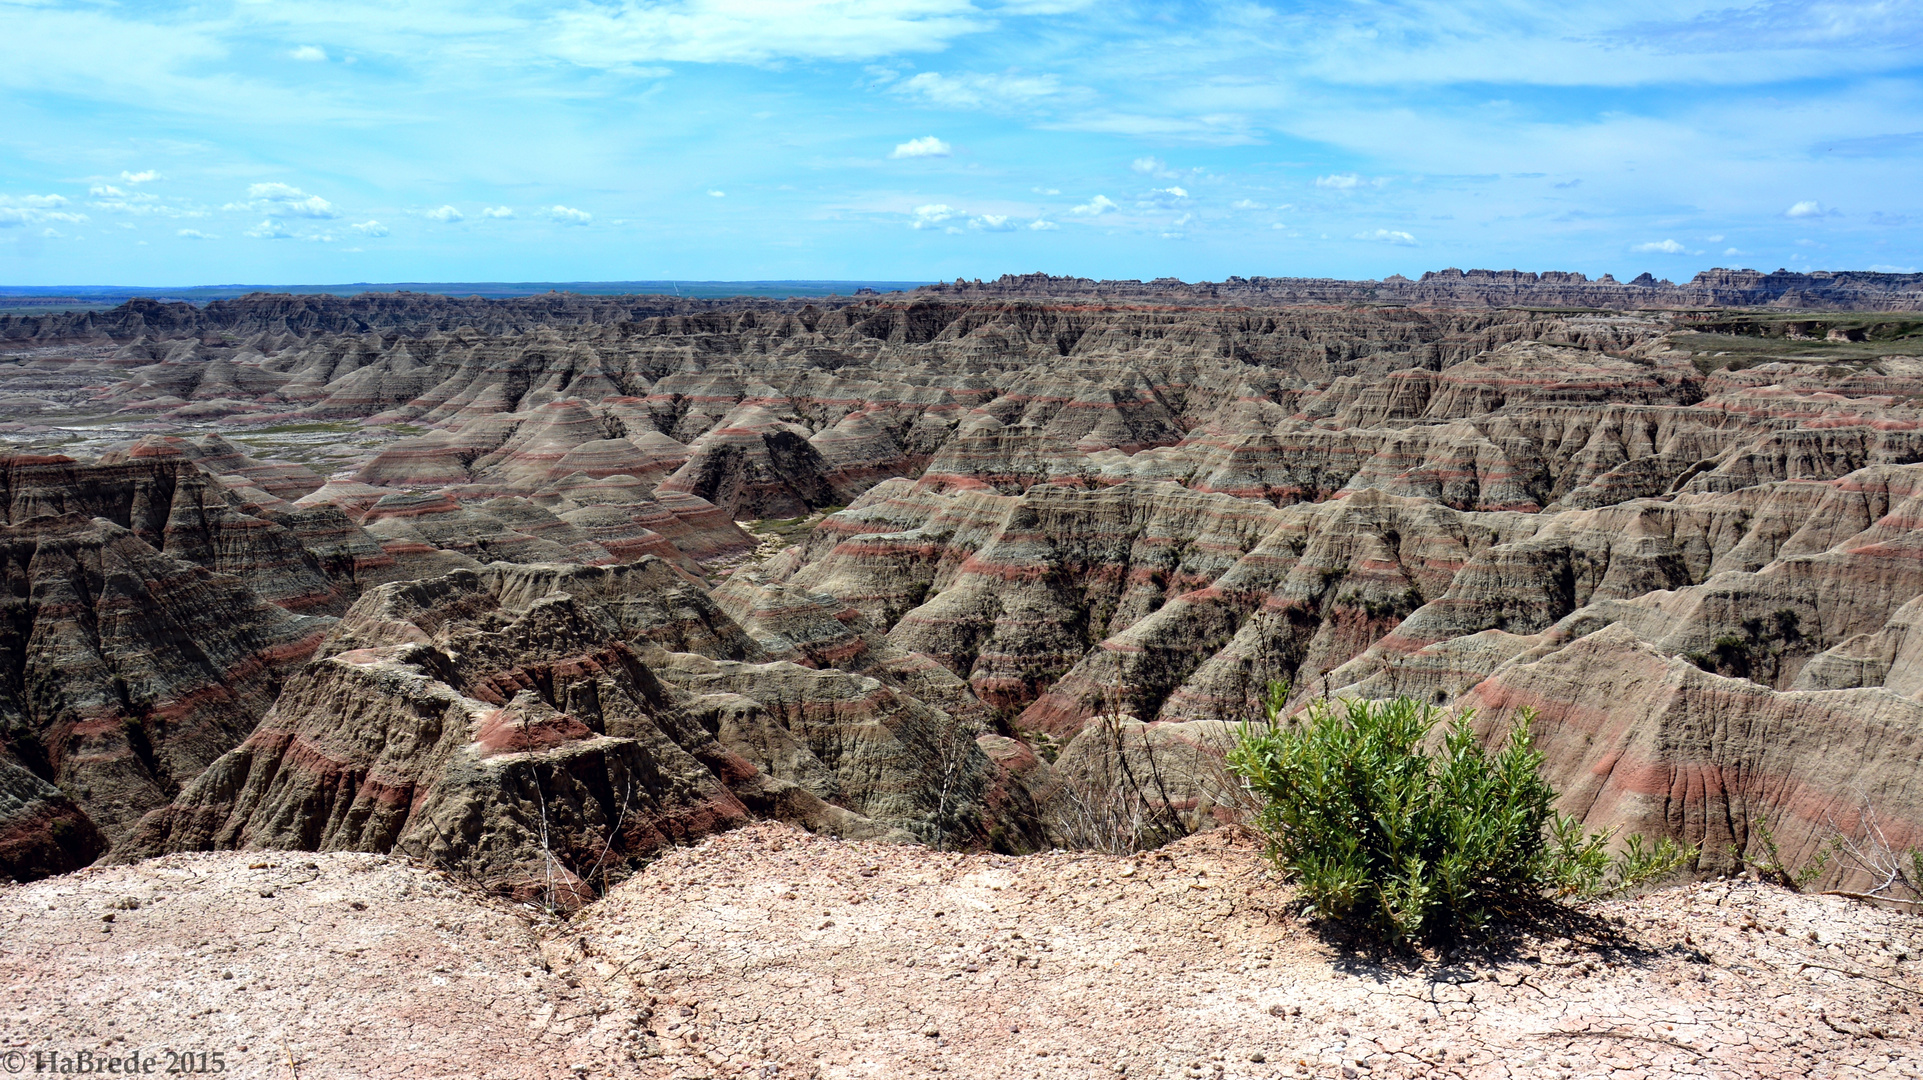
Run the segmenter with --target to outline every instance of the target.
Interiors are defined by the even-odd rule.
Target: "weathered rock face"
[[[23,882],[80,868],[97,858],[109,846],[90,819],[59,789],[7,755],[0,755],[0,876]]]
[[[317,529],[307,514],[293,508],[271,509],[249,506],[183,454],[145,454],[89,465],[58,456],[0,458],[0,498],[6,522],[18,524],[40,517],[66,515],[102,519],[128,531],[143,542],[181,560],[242,579],[257,592],[290,609],[338,612],[346,601],[296,533]]]
[[[1033,846],[1033,806],[1007,802],[1016,785],[975,744],[975,731],[944,713],[862,676],[762,662],[764,651],[696,587],[658,558],[611,568],[499,565],[379,588],[362,597],[248,740],[209,768],[170,805],[148,816],[116,857],[230,847],[403,851],[464,870],[506,892],[572,904],[657,850],[766,815],[846,836],[923,838],[956,846]]]
[[[1838,833],[1858,837],[1871,820],[1897,851],[1923,846],[1923,769],[1923,702],[1876,689],[1775,692],[1750,680],[1718,676],[1643,642],[1627,627],[1611,625],[1537,659],[1525,655],[1503,666],[1460,700],[1482,711],[1485,729],[1494,732],[1521,707],[1538,710],[1537,732],[1547,779],[1563,793],[1564,805],[1591,826],[1678,837],[1700,846],[1703,868],[1728,868],[1738,855],[1762,860],[1757,822],[1767,823],[1788,859],[1804,864]],[[1826,878],[1849,888],[1869,884],[1861,872],[1838,866]]]
[[[58,798],[10,783],[12,814],[47,825],[69,821],[74,857],[94,843],[95,829],[110,842],[123,838],[141,814],[165,803],[216,758],[246,737],[295,669],[314,651],[331,620],[295,615],[260,598],[240,580],[169,556],[109,520],[68,515],[35,518],[0,529],[0,560],[10,581],[0,652],[8,677],[0,688],[0,733],[7,758],[39,780],[59,785]],[[71,819],[76,804],[86,816]]]

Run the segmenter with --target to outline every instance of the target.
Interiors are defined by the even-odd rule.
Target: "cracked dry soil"
[[[673,852],[564,924],[474,891],[442,874],[376,855],[181,855],[0,889],[0,1054],[173,1047],[224,1050],[229,1075],[268,1077],[1183,1077],[1894,1077],[1923,1075],[1917,1024],[1923,1005],[1923,918],[1835,897],[1801,895],[1746,881],[1714,881],[1601,904],[1570,936],[1541,933],[1451,961],[1384,961],[1345,953],[1294,918],[1251,841],[1222,830],[1129,859],[1076,852],[1014,858],[825,839],[766,822]]]

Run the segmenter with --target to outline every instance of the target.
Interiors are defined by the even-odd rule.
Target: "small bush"
[[[1421,749],[1439,716],[1416,700],[1314,702],[1298,724],[1281,721],[1281,694],[1269,695],[1266,726],[1253,725],[1230,753],[1230,766],[1265,803],[1256,821],[1269,843],[1271,857],[1319,917],[1355,923],[1390,945],[1476,936],[1497,916],[1514,915],[1548,897],[1587,897],[1627,887],[1671,871],[1694,854],[1665,840],[1650,846],[1635,836],[1614,860],[1606,852],[1610,834],[1589,834],[1553,809],[1557,794],[1538,774],[1542,756],[1534,747],[1526,711],[1501,750],[1490,754],[1473,734],[1466,711],[1449,724],[1435,757]]]

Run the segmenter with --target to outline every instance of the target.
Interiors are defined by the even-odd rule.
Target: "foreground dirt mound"
[[[1250,842],[1217,832],[1130,859],[1070,852],[1024,858],[963,856],[826,841],[759,825],[671,855],[597,905],[576,929],[597,970],[618,970],[654,1001],[658,1075],[1089,1077],[1860,1075],[1916,1075],[1923,976],[1912,959],[1923,945],[1923,922],[1838,898],[1798,896],[1751,883],[1717,882],[1598,906],[1595,927],[1575,940],[1530,937],[1483,959],[1414,967],[1344,958],[1293,918]]]
[[[371,855],[184,855],[0,889],[0,1023],[9,1051],[197,1047],[226,1052],[231,1074],[247,1077],[885,1077],[1399,1077],[1918,1076],[1923,920],[1834,897],[1802,896],[1748,882],[1718,881],[1601,905],[1573,937],[1520,938],[1486,955],[1415,965],[1346,957],[1293,918],[1251,843],[1218,832],[1135,858],[1063,853],[1017,858],[824,839],[765,822],[676,851],[563,925],[401,862]]]
[[[610,1030],[634,1020],[602,1009],[598,994],[572,986],[543,962],[538,931],[520,909],[382,855],[337,855],[267,860],[247,855],[177,855],[128,867],[89,870],[23,887],[0,888],[0,933],[6,962],[0,965],[0,1067],[33,1075],[35,1052],[125,1059],[131,1053],[156,1056],[158,1073],[169,1065],[165,1048],[222,1054],[226,1075],[238,1077],[484,1077],[520,1080],[579,1076],[570,1065],[598,1065],[593,1075],[606,1075]]]

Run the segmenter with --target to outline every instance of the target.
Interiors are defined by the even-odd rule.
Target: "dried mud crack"
[[[1251,842],[1220,831],[1133,858],[1062,852],[1017,858],[828,839],[763,822],[673,852],[566,922],[555,922],[399,860],[363,855],[179,855],[0,890],[0,1023],[10,1051],[190,1046],[225,1050],[235,1075],[323,1077],[1411,1077],[1918,1076],[1923,923],[1911,915],[1729,879],[1598,905],[1582,933],[1515,938],[1482,955],[1417,962],[1347,954],[1296,919]]]

